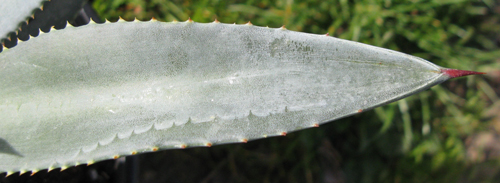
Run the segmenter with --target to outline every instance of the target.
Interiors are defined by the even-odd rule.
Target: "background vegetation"
[[[274,27],[285,25],[290,30],[321,34],[328,33],[332,36],[387,48],[418,56],[445,67],[488,72],[487,75],[455,79],[403,100],[351,117],[326,124],[321,127],[288,134],[286,137],[270,138],[247,143],[181,150],[170,150],[139,155],[138,179],[143,182],[496,182],[500,180],[500,104],[498,96],[500,92],[500,14],[500,4],[492,0],[476,1],[454,0],[357,0],[353,1],[343,0],[265,0],[261,1],[215,0],[93,0],[92,5],[102,19],[116,21],[120,16],[127,20],[148,20],[152,17],[162,21],[186,21],[189,17],[197,22],[210,22],[217,18],[220,22],[241,24],[250,21],[255,25]],[[114,160],[86,167],[80,166],[66,170],[67,174],[52,174],[42,175],[59,181],[70,175],[73,180],[87,180],[97,182],[115,181]]]

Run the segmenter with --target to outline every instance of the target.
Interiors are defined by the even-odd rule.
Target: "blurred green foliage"
[[[153,17],[162,21],[184,21],[190,18],[197,22],[210,22],[216,19],[224,23],[242,24],[249,21],[258,26],[280,27],[284,25],[291,30],[320,34],[328,33],[333,36],[391,49],[418,56],[445,67],[486,72],[491,74],[452,80],[414,96],[362,114],[330,123],[319,128],[292,133],[286,137],[261,140],[249,143],[183,150],[174,150],[140,156],[144,159],[142,181],[173,181],[188,182],[195,181],[218,182],[493,182],[500,179],[500,149],[481,144],[480,133],[493,135],[493,144],[500,144],[499,133],[495,120],[497,115],[485,116],[486,111],[495,109],[493,104],[498,103],[499,83],[498,74],[500,67],[500,51],[499,47],[500,33],[500,4],[491,0],[477,1],[455,0],[317,0],[247,0],[198,0],[94,0],[92,5],[101,17],[115,22],[120,16],[127,20],[148,20]]]

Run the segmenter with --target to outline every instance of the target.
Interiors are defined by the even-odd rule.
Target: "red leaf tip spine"
[[[447,75],[451,78],[461,77],[464,76],[470,75],[474,75],[487,74],[483,72],[469,71],[464,70],[450,69],[441,69],[441,72]]]

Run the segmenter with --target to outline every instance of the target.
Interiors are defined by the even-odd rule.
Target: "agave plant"
[[[35,173],[41,170],[67,167],[151,151],[242,142],[275,136],[283,136],[293,131],[318,126],[324,123],[355,114],[404,98],[455,77],[484,73],[443,68],[421,58],[386,49],[324,35],[319,35],[290,31],[284,27],[272,28],[255,26],[250,23],[240,25],[219,23],[216,19],[213,23],[195,23],[190,19],[185,22],[136,21],[98,24],[94,23],[80,27],[68,26],[61,30],[51,30],[11,48],[4,47],[0,55],[0,117],[0,173],[29,172]],[[34,0],[31,7],[23,6],[30,14],[41,3]],[[16,24],[22,19],[11,19]],[[29,14],[18,15],[24,18]]]

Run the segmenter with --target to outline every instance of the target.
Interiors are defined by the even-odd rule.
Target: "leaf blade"
[[[0,53],[0,78],[4,78],[0,83],[0,116],[5,120],[0,123],[0,136],[24,157],[16,157],[0,153],[0,171],[17,171],[71,166],[84,162],[93,162],[118,156],[169,148],[181,148],[238,142],[280,135],[355,114],[405,97],[440,83],[451,77],[441,72],[442,68],[422,59],[394,51],[331,37],[247,25],[183,23],[139,22],[120,22],[108,24],[92,24],[77,28],[69,27],[64,30],[55,30]]]

